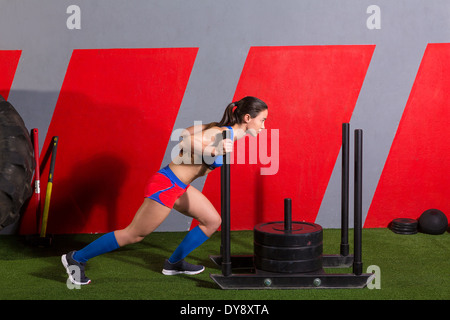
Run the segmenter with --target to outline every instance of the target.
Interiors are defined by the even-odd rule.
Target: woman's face
[[[255,137],[260,133],[262,129],[265,129],[265,121],[267,118],[268,114],[268,110],[267,109],[262,111],[254,118],[252,118],[248,115],[246,115],[247,119],[248,119],[247,124],[247,130],[249,134]]]

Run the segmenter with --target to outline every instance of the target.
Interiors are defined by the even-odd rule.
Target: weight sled
[[[224,164],[221,170],[222,236],[221,255],[211,256],[211,260],[222,268],[222,274],[210,274],[211,279],[222,289],[295,289],[318,288],[363,288],[374,279],[375,274],[362,274],[361,248],[362,210],[362,129],[355,130],[355,159],[354,252],[353,256],[348,254],[348,134],[349,128],[348,124],[343,124],[343,176],[342,191],[343,189],[341,212],[341,255],[323,255],[321,251],[322,240],[321,227],[315,224],[295,222],[291,222],[291,204],[290,199],[285,199],[285,215],[284,228],[280,222],[274,222],[256,226],[254,230],[255,242],[255,255],[230,256],[230,184],[228,155],[224,155]],[[353,266],[353,273],[341,274],[326,273],[324,268],[340,268]],[[313,271],[305,269],[289,266],[289,262],[300,265],[299,259],[304,252],[308,267]],[[260,261],[267,259],[267,254],[272,262],[269,267]],[[320,261],[320,265],[316,264],[312,266],[316,261]],[[284,259],[280,264],[277,259]],[[276,267],[271,270],[273,263]]]

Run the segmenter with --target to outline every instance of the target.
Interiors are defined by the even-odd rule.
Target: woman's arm
[[[204,131],[205,125],[197,125],[185,129],[181,135],[182,139],[179,145],[181,150],[189,152],[190,154],[194,154],[200,157],[204,156],[210,156],[214,157],[232,151],[232,140],[227,139],[224,143],[221,138],[221,134],[224,129],[217,127],[212,127]]]

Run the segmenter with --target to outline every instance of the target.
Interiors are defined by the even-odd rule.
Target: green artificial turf
[[[29,244],[23,236],[7,235],[0,236],[0,300],[26,299],[53,300],[237,300],[339,300],[343,299],[360,300],[448,300],[450,296],[450,234],[436,235],[417,234],[413,235],[398,235],[387,229],[363,229],[363,267],[364,273],[369,265],[377,265],[380,269],[380,289],[313,289],[291,290],[221,290],[209,277],[209,273],[221,273],[220,269],[209,260],[209,255],[218,254],[220,245],[220,232],[218,232],[186,259],[190,262],[206,265],[205,273],[193,276],[164,276],[161,272],[163,261],[169,256],[186,234],[182,232],[156,232],[150,235],[141,242],[95,258],[89,261],[85,272],[92,281],[89,285],[71,289],[66,284],[66,273],[60,262],[61,254],[84,246],[101,235],[58,235],[54,237],[52,246],[48,248],[35,247]],[[233,231],[231,240],[232,254],[253,254],[253,231]],[[324,232],[324,254],[339,254],[340,230],[327,228]],[[351,269],[333,269],[333,273],[350,273]],[[350,244],[352,237],[352,230],[350,230]]]

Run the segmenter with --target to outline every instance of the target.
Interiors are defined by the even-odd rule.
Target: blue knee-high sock
[[[114,232],[110,232],[102,236],[91,243],[82,249],[74,253],[73,258],[77,261],[82,263],[86,263],[90,259],[94,257],[114,250],[120,247],[119,246],[115,237]]]
[[[190,231],[183,240],[177,248],[169,259],[169,263],[175,263],[183,259],[191,252],[199,246],[208,239],[208,238],[198,226]]]

